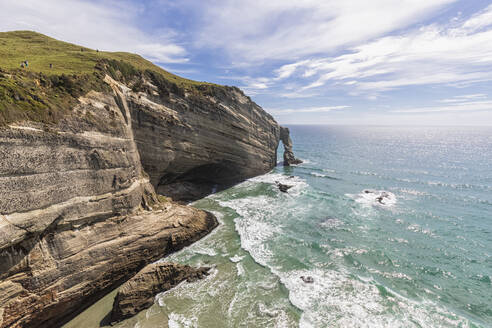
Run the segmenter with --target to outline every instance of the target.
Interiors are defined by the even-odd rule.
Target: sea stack
[[[294,165],[302,163],[302,160],[296,158],[294,155],[292,148],[293,145],[290,136],[290,132],[288,128],[286,127],[281,126],[280,129],[280,138],[284,146],[284,153],[283,157],[284,157],[283,165],[286,166]]]

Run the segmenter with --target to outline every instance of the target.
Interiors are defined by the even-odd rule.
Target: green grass
[[[15,31],[13,32],[0,32],[0,126],[25,120],[50,124],[57,123],[77,102],[77,98],[91,90],[102,91],[109,91],[109,87],[103,81],[104,74],[108,74],[117,80],[124,82],[135,91],[148,91],[142,81],[144,77],[149,79],[158,87],[161,97],[168,97],[170,93],[184,96],[186,90],[190,96],[190,101],[203,101],[204,97],[223,92],[225,87],[209,83],[193,81],[172,74],[135,54],[120,52],[103,52],[60,41],[38,33],[29,31]],[[21,63],[27,59],[29,66],[21,69]]]
[[[210,84],[208,83],[195,81],[183,78],[173,74],[155,65],[136,54],[121,52],[112,52],[98,51],[73,44],[60,41],[38,33],[30,31],[14,31],[10,32],[0,32],[0,68],[7,70],[20,69],[21,61],[28,60],[29,66],[24,70],[50,75],[54,74],[58,75],[65,74],[69,75],[74,74],[85,74],[93,72],[97,63],[103,59],[112,60],[123,61],[142,71],[146,70],[150,70],[160,74],[168,80],[178,85],[178,86],[187,88],[194,85]],[[54,67],[49,69],[51,63]]]
[[[69,113],[71,109],[77,102],[78,97],[92,90],[110,92],[110,87],[103,82],[101,71],[90,74],[70,75],[63,74],[61,75],[52,75],[48,76],[42,73],[36,73],[24,71],[18,71],[14,73],[0,70],[0,127],[14,122],[23,121],[32,121],[47,124],[52,124],[56,123],[64,116]]]

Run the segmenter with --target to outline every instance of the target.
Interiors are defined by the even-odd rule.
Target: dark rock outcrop
[[[135,139],[145,172],[149,175],[150,181],[158,193],[168,196],[175,200],[189,201],[199,199],[217,190],[221,190],[248,178],[268,172],[276,165],[276,149],[279,142],[280,128],[273,118],[235,87],[209,86],[209,91],[206,96],[199,97],[189,94],[171,91],[166,97],[156,96],[158,90],[153,88],[152,81],[143,82],[151,91],[135,93],[130,90],[126,91]]]
[[[203,278],[207,275],[210,268],[205,267],[195,268],[185,265],[170,263],[153,263],[148,265],[120,287],[114,301],[111,316],[111,322],[114,323],[133,316],[139,312],[151,306],[154,302],[154,296],[159,293],[169,290],[184,281],[192,282]]]
[[[380,205],[389,206],[393,205],[396,201],[396,198],[394,194],[390,192],[382,190],[365,189],[364,191],[363,189],[363,195],[364,193],[366,199],[372,199],[376,205]]]
[[[283,164],[284,166],[288,166],[302,163],[302,160],[295,158],[292,148],[292,141],[290,137],[290,132],[288,128],[286,127],[282,127],[281,125],[280,130],[280,139],[282,142],[284,146],[284,153],[283,158],[284,156]]]
[[[292,185],[287,185],[280,183],[276,181],[276,184],[280,191],[286,193],[287,193],[289,189],[293,187]]]
[[[308,284],[314,283],[314,279],[310,276],[302,276],[300,277],[303,282],[306,283],[310,283]]]
[[[136,91],[106,75],[107,91],[91,91],[78,98],[77,105],[69,109],[57,123],[48,126],[38,122],[25,121],[0,127],[0,327],[57,327],[133,275],[146,265],[201,238],[218,224],[212,214],[170,202],[159,202],[154,187],[177,199],[191,200],[246,178],[268,172],[275,164],[280,128],[272,118],[236,88],[214,87],[209,95],[191,94],[177,87],[165,94],[148,80],[146,91]],[[195,195],[187,195],[194,185],[201,186]]]
[[[0,255],[0,327],[56,327],[62,324],[65,317],[85,307],[122,281],[126,280],[145,265],[185,246],[205,235],[218,224],[213,215],[188,207],[184,207],[170,202],[160,203],[142,168],[130,121],[125,120],[130,114],[124,97],[118,106],[115,100],[122,87],[108,78],[108,83],[115,88],[115,95],[92,92],[79,99],[79,103],[61,123],[47,131],[43,126],[28,122],[0,129]],[[80,118],[89,117],[96,122],[108,122],[102,126]]]

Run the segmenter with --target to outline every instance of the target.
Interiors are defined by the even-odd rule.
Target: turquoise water
[[[129,324],[144,328],[157,326],[184,327],[492,327],[492,128],[416,128],[305,126],[290,126],[295,154],[306,162],[296,167],[286,168],[279,166],[269,174],[251,179],[239,185],[195,203],[197,207],[213,211],[223,224],[207,238],[172,256],[171,260],[196,265],[215,265],[211,275],[203,281],[181,285],[176,289],[158,296],[154,306]],[[275,180],[294,186],[287,194],[277,191]],[[305,283],[300,276],[312,276],[314,283]],[[376,199],[384,190],[386,197],[381,202]]]

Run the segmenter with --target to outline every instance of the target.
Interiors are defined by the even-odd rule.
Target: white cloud
[[[485,94],[469,94],[467,95],[460,95],[449,98],[439,100],[439,102],[444,103],[456,103],[463,102],[469,100],[483,99],[487,98],[487,95]]]
[[[492,9],[492,5],[460,24],[438,25],[434,24],[396,36],[386,36],[351,48],[349,53],[334,57],[305,60],[287,65],[289,74],[304,77],[313,77],[314,81],[308,79],[304,90],[321,87],[329,83],[336,83],[341,82],[358,90],[376,92],[391,90],[397,88],[415,85],[448,84],[456,86],[465,86],[479,82],[492,80]],[[283,72],[285,68],[281,67],[278,71]]]
[[[291,64],[284,65],[280,67],[280,68],[276,70],[277,77],[274,79],[281,80],[279,79],[284,79],[289,77],[295,72],[297,68],[310,62],[307,60]]]
[[[267,109],[268,112],[274,114],[279,115],[295,113],[311,113],[330,112],[336,110],[340,110],[345,109],[351,107],[349,106],[344,105],[341,105],[337,106],[332,106],[310,107],[306,108],[290,109]]]
[[[66,41],[96,49],[111,51],[125,51],[138,53],[150,60],[163,63],[183,62],[187,61],[185,49],[173,41],[173,32],[158,37],[148,35],[136,27],[136,15],[142,10],[137,6],[115,1],[107,2],[93,2],[78,0],[0,0],[0,30],[6,31],[15,30],[33,30],[61,40]]]
[[[320,93],[312,92],[308,92],[300,90],[296,90],[298,91],[291,91],[283,93],[278,94],[280,97],[293,99],[302,98],[314,98],[320,95]]]
[[[464,28],[470,31],[475,31],[483,28],[492,25],[492,5],[490,5],[483,11],[475,15],[463,24],[463,28]]]
[[[375,0],[371,1],[363,0],[342,1],[338,0],[252,0],[248,1],[233,0],[231,1],[205,1],[201,3],[202,17],[202,26],[197,43],[199,47],[213,47],[223,49],[242,62],[258,62],[275,59],[291,60],[314,54],[327,53],[344,46],[356,44],[407,26],[423,19],[444,5],[454,2],[456,0]],[[279,76],[288,76],[290,72],[281,70]]]
[[[408,88],[416,93],[409,96],[405,88],[412,86],[466,87],[481,82],[492,80],[492,4],[471,16],[461,13],[452,17],[445,7],[456,0],[268,0],[179,0],[155,0],[146,2],[107,0],[0,0],[0,30],[30,29],[67,41],[102,50],[136,52],[155,62],[167,63],[186,62],[188,57],[196,59],[194,68],[200,73],[228,70],[227,76],[218,78],[235,80],[250,95],[260,94],[280,118],[297,122],[304,116],[316,122],[317,116],[308,114],[336,111],[337,115],[318,115],[342,120],[343,113],[355,121],[368,120],[373,116],[390,121],[396,117],[404,122],[411,118],[419,124],[418,118],[451,117],[449,122],[461,123],[468,114],[479,124],[492,116],[491,104],[481,87],[479,91],[459,91],[468,95],[452,96],[456,91],[428,88],[428,93],[422,88]],[[301,98],[306,107],[295,109],[293,105],[278,109],[278,98]],[[392,113],[388,109],[371,111],[367,109],[368,99],[395,109]],[[343,111],[350,106],[332,106],[310,107],[316,104],[331,104],[333,99],[352,106],[352,111]],[[406,108],[403,104],[412,96],[413,108]],[[430,19],[438,23],[420,25]],[[396,89],[404,89],[402,93],[390,93]],[[157,22],[160,13],[167,18]],[[443,22],[443,15],[447,15],[449,22]],[[150,8],[163,11],[149,13]],[[442,99],[432,98],[437,94],[442,95]],[[141,19],[153,19],[149,24]],[[367,110],[367,116],[357,114]],[[348,96],[346,100],[340,100],[342,96]],[[462,0],[461,6],[468,5]]]
[[[240,86],[247,94],[251,95],[255,95],[261,93],[269,88],[273,79],[269,78],[261,77],[255,78],[248,76],[234,76],[219,76],[219,78],[229,80],[240,81],[241,85]]]
[[[428,113],[445,112],[468,111],[492,111],[492,101],[476,101],[474,102],[466,102],[457,104],[453,104],[442,106],[433,106],[416,108],[406,109],[400,109],[391,111],[389,112],[396,113]]]

